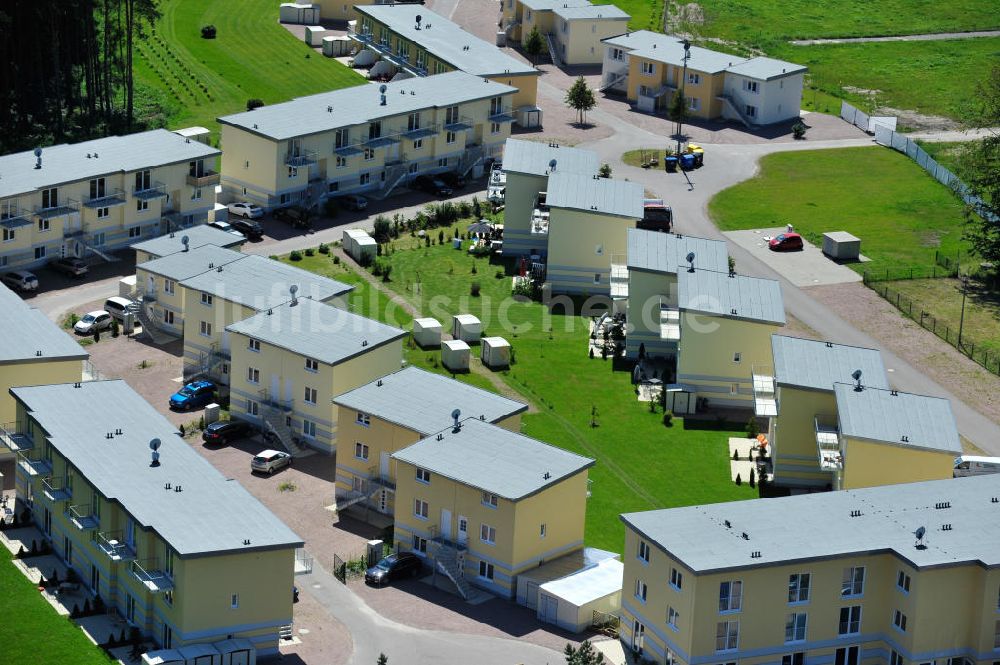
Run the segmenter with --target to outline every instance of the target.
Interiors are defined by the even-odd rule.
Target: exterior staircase
[[[279,627],[279,639],[284,640],[293,640],[293,629],[291,624],[290,624]]]
[[[293,457],[300,457],[304,456],[306,451],[296,443],[294,435],[291,429],[285,424],[285,412],[274,409],[261,414],[265,432],[272,434]]]
[[[454,583],[459,593],[463,599],[468,600],[472,591],[471,587],[464,577],[464,575],[458,563],[456,550],[448,545],[440,545],[437,553],[435,557],[435,564],[436,568]]]
[[[507,24],[503,29],[504,33],[509,37],[512,30],[521,24],[521,19],[515,19],[507,23]]]
[[[90,252],[99,257],[108,263],[112,263],[120,261],[120,258],[107,253],[91,245],[82,242],[80,243],[85,250]]]
[[[545,35],[546,41],[551,59],[555,66],[562,68],[564,64],[560,56],[552,33],[546,33]]]
[[[384,186],[376,197],[377,200],[382,200],[388,197],[394,190],[404,180],[408,173],[408,163],[402,163],[389,166],[386,171],[386,177]]]
[[[146,303],[141,302],[136,312],[137,318],[141,325],[142,329],[142,334],[148,335],[154,344],[161,345],[177,340],[176,336],[161,329],[149,314]]]
[[[625,71],[614,76],[606,83],[597,88],[597,92],[602,92],[615,86],[627,79],[628,75],[628,71]]]
[[[753,124],[740,109],[739,107],[728,94],[721,94],[716,97],[723,102],[724,107],[742,123],[748,129],[752,128]]]
[[[482,145],[468,147],[462,155],[457,171],[460,175],[465,176],[485,157]]]

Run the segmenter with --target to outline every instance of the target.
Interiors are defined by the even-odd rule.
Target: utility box
[[[823,253],[833,259],[841,261],[856,261],[860,259],[860,252],[861,240],[849,233],[845,232],[829,232],[824,234],[823,239]]]
[[[438,348],[441,346],[442,334],[442,326],[435,318],[419,318],[413,320],[413,341],[420,347],[425,349],[430,348]]]
[[[317,24],[320,20],[321,7],[319,4],[303,3],[282,3],[279,8],[279,20],[281,23],[298,24]]]
[[[451,334],[454,339],[463,341],[469,344],[478,344],[482,333],[482,328],[481,321],[473,315],[468,314],[453,315]]]
[[[129,275],[119,280],[119,291],[118,295],[122,297],[129,297],[132,293],[136,291],[136,287],[137,279],[135,275]]]
[[[366,558],[368,567],[372,567],[383,558],[383,540],[371,540],[366,542]]]
[[[178,650],[170,649],[164,649],[162,650],[148,651],[141,656],[141,661],[143,665],[185,665],[185,660]]]
[[[511,345],[503,337],[486,337],[481,339],[481,359],[484,365],[492,369],[504,369],[510,366]]]
[[[304,39],[305,43],[312,47],[317,47],[322,46],[323,38],[327,36],[327,29],[323,26],[312,25],[314,26],[306,26],[304,33]]]
[[[441,346],[441,355],[442,365],[447,369],[453,372],[465,372],[469,371],[470,363],[470,355],[471,351],[469,345],[460,340],[445,340]]]
[[[217,649],[221,656],[221,665],[255,665],[256,661],[256,649],[248,639],[242,638],[235,638],[213,643],[213,646]]]
[[[220,415],[220,405],[216,403],[211,403],[206,406],[204,412],[204,420],[206,425],[219,421]]]
[[[322,42],[322,50],[324,55],[328,57],[340,57],[349,55],[353,46],[353,41],[345,35],[336,36],[336,35],[323,37]]]

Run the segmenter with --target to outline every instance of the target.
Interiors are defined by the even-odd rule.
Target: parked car
[[[75,257],[64,257],[55,260],[50,263],[50,267],[59,272],[72,276],[81,276],[87,273],[89,269],[87,265],[82,259]]]
[[[263,228],[259,223],[251,220],[238,218],[233,220],[230,225],[234,230],[239,232],[248,239],[255,240],[261,239],[263,235]]]
[[[465,187],[467,182],[465,177],[457,172],[452,171],[440,174],[439,178],[448,186],[454,189],[461,189]]]
[[[453,190],[439,177],[435,176],[421,175],[414,180],[414,187],[423,191],[439,196],[450,196]]]
[[[203,442],[215,444],[228,444],[230,441],[245,437],[252,431],[252,427],[248,422],[239,420],[232,420],[228,421],[219,421],[209,424],[202,433]]]
[[[183,387],[169,398],[169,404],[172,409],[185,411],[202,407],[214,401],[214,396],[216,391],[216,387],[214,383],[207,381],[196,381],[188,384]]]
[[[368,201],[364,196],[352,194],[348,194],[337,198],[336,200],[343,208],[350,210],[361,211],[366,209],[368,205]]]
[[[12,289],[23,292],[38,290],[38,279],[33,273],[26,271],[12,271],[4,274],[0,279],[5,284]]]
[[[769,242],[769,248],[773,251],[796,251],[804,249],[803,237],[796,233],[783,233],[773,238]]]
[[[230,213],[243,218],[256,219],[263,217],[264,213],[262,208],[249,202],[236,202],[228,204],[227,208]]]
[[[233,225],[228,222],[219,220],[221,221],[215,221],[210,223],[209,226],[226,232],[239,237],[244,237],[244,234],[235,229]]]
[[[288,224],[295,228],[310,228],[311,213],[307,210],[299,206],[291,206],[277,209],[273,213],[274,219]]]
[[[104,302],[104,310],[108,312],[114,318],[124,322],[125,314],[130,313],[135,314],[138,310],[139,304],[131,299],[121,296],[113,296]]]
[[[370,584],[381,585],[395,579],[410,577],[416,577],[422,570],[422,560],[412,552],[399,552],[385,557],[373,566],[367,569],[365,573],[365,581]]]
[[[74,331],[79,334],[86,335],[91,335],[98,331],[104,330],[110,328],[112,323],[112,318],[111,314],[103,310],[96,310],[85,314],[74,326]]]
[[[286,452],[268,449],[253,457],[251,461],[251,472],[257,472],[271,474],[280,469],[292,465],[292,458],[290,454]]]

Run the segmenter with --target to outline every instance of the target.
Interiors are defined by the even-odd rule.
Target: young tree
[[[603,178],[611,178],[612,174],[612,167],[607,163],[605,163],[599,168],[598,175]]]
[[[968,205],[965,212],[966,222],[965,238],[971,243],[974,251],[982,261],[993,263],[994,277],[1000,273],[1000,219],[1000,133],[995,128],[1000,125],[1000,65],[994,65],[985,81],[980,84],[977,97],[979,105],[970,123],[972,127],[988,131],[981,140],[967,144],[963,153],[963,158],[957,174],[967,186],[967,193],[981,201],[981,205]]]
[[[592,90],[587,84],[582,75],[574,83],[566,94],[565,103],[571,108],[577,111],[579,115],[579,123],[583,124],[585,120],[585,113],[596,106],[596,99]]]
[[[674,122],[681,122],[687,117],[688,112],[686,99],[681,91],[677,91],[674,95],[669,106],[667,115],[668,119]]]
[[[603,654],[595,649],[589,640],[585,640],[578,648],[574,648],[571,644],[567,643],[564,652],[567,665],[603,665],[605,662]]]
[[[523,48],[525,52],[529,57],[533,64],[537,64],[538,56],[545,52],[546,46],[544,41],[536,25],[533,27],[524,40],[523,44]]]
[[[388,661],[387,657],[384,653],[380,653],[380,654],[377,660],[377,665],[387,665]]]

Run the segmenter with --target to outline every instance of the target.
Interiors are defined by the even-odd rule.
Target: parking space
[[[751,253],[756,258],[768,265],[796,286],[803,287],[858,282],[862,281],[862,276],[850,268],[831,260],[823,254],[820,248],[806,241],[802,251],[780,252],[770,251],[767,240],[787,230],[783,227],[750,230],[725,232],[723,235]]]

